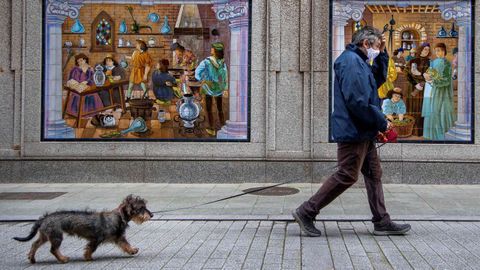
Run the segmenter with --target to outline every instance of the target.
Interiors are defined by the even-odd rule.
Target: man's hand
[[[394,126],[392,122],[388,121],[387,124],[387,130],[389,130],[393,128]]]
[[[386,39],[384,34],[382,34],[381,43],[379,48],[380,52],[384,52],[384,51],[386,47]]]

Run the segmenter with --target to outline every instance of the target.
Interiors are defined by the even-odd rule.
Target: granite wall
[[[253,0],[252,16],[251,67],[251,141],[247,143],[131,142],[41,142],[41,98],[42,10],[41,0],[0,1],[0,23],[6,31],[0,31],[0,43],[3,48],[0,52],[0,94],[3,103],[0,107],[0,167],[2,171],[0,182],[246,182],[275,182],[292,179],[299,182],[321,181],[324,176],[330,174],[335,163],[336,145],[328,142],[329,76],[329,0]],[[475,144],[421,144],[407,143],[386,145],[379,150],[383,163],[385,183],[480,183],[480,138],[479,125],[480,115],[475,113]],[[475,98],[480,95],[480,50],[475,50]],[[480,36],[480,21],[475,21],[475,36]],[[475,14],[480,14],[480,3],[475,3]],[[476,113],[480,106],[478,97],[475,101]],[[476,38],[475,48],[480,47],[480,39]]]

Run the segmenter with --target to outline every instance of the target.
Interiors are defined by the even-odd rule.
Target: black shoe
[[[376,225],[374,225],[374,229],[373,234],[382,236],[389,235],[402,235],[409,231],[412,227],[408,224],[398,224],[394,222],[391,221],[391,222],[387,224],[382,226]]]
[[[321,236],[321,231],[317,229],[314,225],[313,220],[300,214],[298,210],[299,209],[297,209],[292,212],[292,215],[297,223],[298,223],[302,231],[307,235],[311,237],[317,237]]]

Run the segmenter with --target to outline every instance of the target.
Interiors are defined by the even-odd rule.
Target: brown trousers
[[[356,182],[361,171],[364,176],[368,199],[371,211],[373,215],[372,221],[374,224],[383,225],[390,222],[390,217],[385,208],[384,197],[381,180],[382,172],[379,159],[374,141],[364,141],[366,142],[344,143],[338,143],[337,158],[338,156],[338,170],[326,180],[318,191],[309,200],[304,202],[299,208],[300,213],[312,219],[318,215],[319,211],[331,202],[342,193]]]

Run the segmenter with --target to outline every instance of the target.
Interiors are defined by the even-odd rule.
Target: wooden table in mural
[[[76,119],[75,127],[79,128],[80,120],[81,118],[90,115],[104,111],[109,109],[113,109],[118,107],[122,109],[122,113],[126,113],[125,96],[124,98],[123,86],[128,84],[128,80],[122,80],[110,82],[108,79],[103,86],[99,86],[93,85],[81,92],[80,92],[65,85],[63,89],[67,91],[67,95],[63,110],[63,118],[65,118],[65,115],[69,115],[75,117]],[[110,100],[110,106],[104,106],[100,109],[93,111],[83,112],[83,104],[84,106],[86,96],[93,94],[98,93],[106,90],[109,92]],[[71,97],[73,96],[72,93],[76,94],[80,97],[80,101],[77,110],[77,114],[75,115],[67,111],[67,106],[69,103]],[[120,103],[116,102],[113,97],[114,91],[118,91],[120,98]]]

